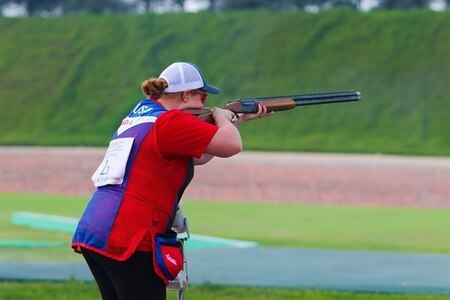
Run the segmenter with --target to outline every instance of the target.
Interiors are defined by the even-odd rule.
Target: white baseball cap
[[[175,62],[169,66],[160,74],[159,78],[162,78],[166,80],[169,86],[163,91],[169,93],[186,91],[187,90],[202,89],[207,92],[213,94],[220,94],[220,89],[214,86],[210,85],[206,83],[203,76],[201,72],[197,66],[191,63],[183,62]]]

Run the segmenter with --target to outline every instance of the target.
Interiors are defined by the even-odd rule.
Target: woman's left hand
[[[246,114],[239,114],[239,118],[241,122],[248,121],[261,118],[267,117],[272,115],[274,113],[272,112],[268,112],[266,106],[262,105],[264,104],[259,103],[258,106],[258,110],[256,113]]]

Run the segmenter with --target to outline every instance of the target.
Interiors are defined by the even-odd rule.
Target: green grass
[[[277,247],[296,247],[329,248],[363,250],[421,252],[450,253],[450,209],[387,208],[383,207],[370,207],[339,205],[316,205],[252,203],[206,202],[186,201],[185,206],[186,215],[190,216],[192,231],[212,235],[248,240],[255,240],[264,246]]]
[[[81,256],[74,254],[69,245],[71,238],[71,234],[66,233],[50,232],[30,229],[25,227],[15,226],[11,224],[11,216],[14,211],[28,211],[67,216],[76,217],[80,217],[84,207],[85,197],[73,196],[60,196],[37,194],[14,194],[2,193],[0,196],[0,240],[27,240],[58,241],[67,241],[67,247],[56,247],[37,249],[17,248],[5,248],[0,250],[0,261],[10,260],[17,261],[53,260],[58,261],[82,261]]]
[[[222,202],[196,201],[186,200],[184,204],[184,211],[189,218],[192,233],[255,241],[266,247],[303,247],[310,248],[410,252],[450,253],[450,209],[387,208],[379,207],[336,206]],[[64,261],[83,260],[80,256],[73,253],[69,246],[71,234],[48,232],[13,226],[10,221],[11,214],[16,211],[30,211],[74,217],[79,217],[84,209],[88,197],[76,196],[62,196],[35,194],[12,194],[2,193],[0,197],[0,240],[20,239],[27,240],[66,241],[68,247],[60,247],[40,249],[1,249],[0,254],[0,261],[9,260],[33,261],[56,260]]]
[[[441,295],[422,295],[359,293],[327,291],[318,291],[294,289],[268,288],[244,287],[205,285],[199,286],[195,285],[188,288],[185,293],[186,299],[205,300],[237,300],[241,299],[252,300],[266,300],[270,299],[283,300],[292,300],[296,299],[311,300],[440,300],[449,299],[449,296]],[[101,299],[98,290],[94,283],[86,283],[75,281],[64,283],[30,283],[8,282],[0,282],[0,300],[45,300],[49,299],[49,295],[54,298],[60,300],[93,300]],[[168,300],[176,299],[176,292],[168,292]]]
[[[82,145],[105,146],[123,117],[142,96],[140,85],[143,80],[156,75],[172,61],[183,60],[193,61],[201,67],[210,82],[222,88],[222,94],[209,98],[209,105],[222,105],[229,100],[242,97],[297,94],[355,89],[363,92],[362,102],[298,108],[292,111],[276,113],[272,118],[256,121],[241,127],[246,149],[252,150],[391,153],[413,155],[450,155],[450,126],[447,117],[450,106],[450,95],[447,88],[450,75],[450,12],[437,13],[428,11],[362,13],[334,10],[319,13],[254,11],[217,13],[147,15],[75,16],[56,18],[0,18],[0,116],[2,127],[0,145]]]
[[[297,205],[194,201],[185,200],[184,209],[190,220],[192,231],[201,234],[206,234],[257,241],[264,246],[308,247],[378,250],[393,251],[410,251],[450,253],[450,243],[448,238],[449,218],[449,209],[418,209],[336,206]],[[444,295],[414,295],[392,294],[360,293],[291,289],[202,285],[194,285],[186,290],[186,298],[201,300],[276,299],[337,300],[442,300],[450,298]],[[70,241],[70,234],[47,232],[12,226],[9,221],[12,212],[22,210],[78,217],[84,209],[87,197],[77,196],[62,196],[35,194],[20,194],[0,193],[0,240],[11,239],[38,239],[60,241]],[[95,284],[76,281],[64,282],[0,282],[0,300],[46,300],[50,296],[61,300],[90,299],[99,299],[99,293]],[[10,260],[33,261],[81,260],[80,256],[74,254],[68,247],[37,249],[1,249],[0,254],[0,261]],[[175,292],[169,292],[168,299],[176,299]]]

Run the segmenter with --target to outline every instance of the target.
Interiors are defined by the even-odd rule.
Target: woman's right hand
[[[240,134],[237,128],[233,123],[233,118],[238,118],[235,114],[229,110],[215,107],[211,109],[211,116],[213,117],[215,124],[219,128],[208,146],[205,153],[215,156],[224,157],[229,157],[234,155],[242,151],[242,142]]]
[[[216,107],[215,107],[211,109],[211,114],[213,118],[215,121],[216,125],[220,127],[220,125],[219,123],[224,121],[225,120],[232,123],[236,122],[238,120],[238,116],[233,112],[229,110]]]

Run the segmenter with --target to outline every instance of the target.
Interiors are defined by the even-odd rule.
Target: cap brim
[[[220,93],[220,89],[214,86],[207,84],[206,84],[200,89],[204,90],[209,93],[214,94],[218,94]]]

